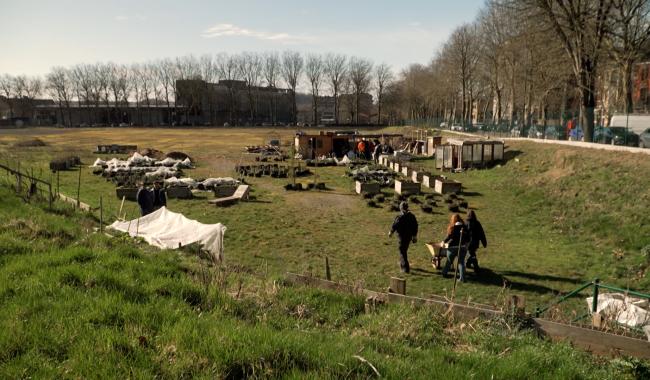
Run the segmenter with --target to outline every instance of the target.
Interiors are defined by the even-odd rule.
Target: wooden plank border
[[[617,356],[624,355],[646,359],[650,359],[650,342],[638,339],[573,325],[569,325],[540,318],[530,318],[531,324],[541,335],[556,341],[566,341],[580,348],[596,354]],[[354,294],[359,294],[380,299],[386,302],[423,305],[433,306],[441,310],[453,312],[455,317],[471,319],[479,317],[486,318],[492,318],[505,315],[503,311],[489,308],[489,306],[477,304],[462,304],[451,302],[444,297],[436,296],[425,298],[389,293],[378,292],[318,278],[287,272],[286,279],[291,284],[311,286],[318,288]]]

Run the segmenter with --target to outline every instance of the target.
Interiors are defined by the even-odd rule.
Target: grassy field
[[[44,204],[27,204],[4,186],[0,186],[0,330],[0,378],[161,378],[178,379],[201,378],[371,378],[379,374],[384,378],[507,379],[631,379],[649,376],[649,364],[626,358],[612,359],[595,357],[566,345],[546,342],[509,320],[457,322],[430,309],[388,304],[371,313],[364,313],[363,298],[303,288],[286,287],[275,275],[265,279],[236,266],[213,268],[190,252],[158,251],[145,245],[136,246],[130,238],[110,238],[92,231],[96,221],[59,204],[54,212],[43,211]]]
[[[500,306],[504,295],[510,292],[525,295],[529,309],[547,303],[558,295],[598,276],[602,282],[640,290],[650,289],[647,269],[650,259],[649,179],[650,161],[646,156],[509,141],[507,149],[510,159],[504,165],[487,170],[476,170],[450,175],[463,182],[467,192],[464,197],[482,220],[490,245],[478,252],[485,271],[479,276],[469,275],[467,283],[460,285],[456,297]],[[205,223],[223,222],[228,228],[225,240],[226,263],[258,273],[276,276],[288,271],[324,276],[324,256],[329,257],[334,281],[358,282],[372,289],[386,289],[389,276],[399,275],[396,241],[385,236],[395,215],[386,206],[370,209],[362,198],[353,194],[353,183],[342,168],[315,168],[315,176],[300,180],[306,182],[316,179],[327,183],[328,191],[289,193],[282,188],[287,179],[251,178],[254,201],[227,208],[212,208],[201,197],[190,201],[170,201],[169,208]],[[183,151],[194,157],[199,167],[186,173],[190,177],[231,176],[234,165],[252,159],[241,152],[244,145],[258,145],[274,135],[288,142],[294,131],[288,130],[219,128],[215,129],[108,129],[86,130],[30,129],[0,133],[0,161],[27,168],[50,179],[47,167],[50,158],[72,153],[80,155],[88,165],[97,157],[91,153],[96,144],[125,143],[167,151]],[[413,271],[407,278],[407,292],[412,295],[449,294],[452,282],[432,270],[425,247],[419,244],[409,250]],[[112,184],[82,168],[81,200],[96,207],[102,195],[107,214],[114,215],[119,203]],[[437,207],[431,215],[414,208],[421,226],[420,242],[443,239],[449,212],[445,207]],[[61,172],[61,191],[73,197],[76,193],[78,171]],[[47,147],[15,148],[13,142],[37,136],[47,143]],[[418,165],[433,172],[433,161],[421,160]],[[126,205],[129,217],[136,217],[136,204]],[[578,300],[572,305],[583,312],[585,302]]]

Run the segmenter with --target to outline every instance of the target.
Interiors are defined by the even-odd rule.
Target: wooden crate
[[[215,186],[213,189],[214,196],[218,198],[223,197],[228,197],[233,195],[237,189],[238,185],[224,185],[220,186]]]
[[[190,188],[187,186],[171,186],[173,187],[169,187],[165,190],[168,198],[173,199],[189,199],[193,198],[193,195]]]
[[[362,194],[366,193],[371,194],[376,194],[380,192],[380,184],[378,183],[365,183],[358,181],[356,181],[355,188],[357,194]]]
[[[435,181],[435,186],[434,190],[440,194],[455,193],[460,193],[462,190],[462,183],[454,180],[445,179],[438,177]]]
[[[395,183],[395,191],[396,193],[406,195],[419,194],[421,189],[420,183],[407,182],[405,181],[396,180]]]

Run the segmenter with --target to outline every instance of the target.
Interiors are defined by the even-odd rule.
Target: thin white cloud
[[[224,23],[222,24],[218,24],[207,29],[201,33],[201,37],[206,38],[212,38],[233,37],[240,36],[254,38],[262,40],[276,41],[288,44],[308,41],[310,37],[292,35],[288,33],[274,33],[244,28],[232,24]]]
[[[148,16],[144,15],[139,15],[129,16],[123,15],[119,15],[114,17],[115,21],[120,22],[126,22],[130,20],[144,21],[148,20]]]
[[[422,25],[421,22],[417,21],[413,21],[408,24],[408,25],[412,27],[420,27]]]

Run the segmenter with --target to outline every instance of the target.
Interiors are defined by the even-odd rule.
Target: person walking
[[[409,211],[409,207],[407,202],[400,202],[400,214],[395,218],[388,236],[391,237],[397,231],[400,259],[400,267],[403,273],[410,273],[410,266],[408,260],[408,249],[411,242],[416,243],[417,241],[418,225],[416,217]]]
[[[474,210],[469,210],[466,217],[466,227],[469,236],[468,255],[466,266],[473,268],[475,272],[480,270],[476,254],[480,242],[485,249],[487,246],[487,240],[482,226],[476,216]]]
[[[138,190],[136,196],[137,202],[139,206],[141,212],[141,216],[147,215],[153,211],[153,195],[151,191],[145,187],[143,182],[138,182]]]
[[[383,148],[381,143],[377,140],[375,140],[375,145],[373,153],[373,159],[377,164],[379,161],[380,155],[382,154]]]
[[[457,255],[458,256],[459,281],[464,282],[466,247],[466,245],[469,240],[468,232],[462,219],[459,214],[453,214],[450,219],[450,222],[447,228],[447,237],[443,240],[443,244],[448,244],[447,253],[447,260],[442,272],[443,277],[447,277],[449,271]]]
[[[154,184],[153,195],[153,211],[157,210],[163,207],[166,207],[166,200],[167,202],[165,190],[162,187],[162,182],[157,180]]]

